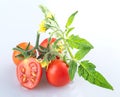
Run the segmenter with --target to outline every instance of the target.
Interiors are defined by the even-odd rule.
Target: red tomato
[[[55,86],[63,86],[69,83],[70,81],[68,70],[68,68],[66,64],[66,62],[65,64],[62,60],[56,59],[54,60],[50,63],[46,72],[47,79],[49,83]]]
[[[48,44],[48,38],[47,38],[41,42],[40,46],[45,47],[46,48]],[[56,38],[52,38],[50,42],[50,44],[54,43],[56,40]]]
[[[41,79],[42,73],[42,68],[40,64],[37,60],[38,59],[32,58],[26,58],[28,59],[24,59],[17,67],[17,77],[19,81],[22,86],[28,88],[28,89],[32,89],[38,85]]]
[[[17,66],[21,61],[23,60],[21,60],[16,57],[14,57],[22,53],[18,52],[20,51],[14,50],[12,56],[13,61]],[[23,49],[25,50],[28,45],[28,43],[27,42],[23,42],[17,45],[18,46]],[[29,50],[33,49],[33,46],[31,44],[28,49]],[[33,52],[36,53],[36,51]],[[22,56],[21,58],[23,58]]]

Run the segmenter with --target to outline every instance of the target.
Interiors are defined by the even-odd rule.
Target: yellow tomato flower
[[[47,66],[48,66],[49,62],[45,61],[41,61],[40,63],[43,68]]]
[[[59,42],[58,42],[56,50],[59,52],[62,52],[64,48],[64,47],[61,41]]]
[[[46,21],[44,20],[42,20],[39,26],[39,32],[45,32],[47,30],[46,25]]]

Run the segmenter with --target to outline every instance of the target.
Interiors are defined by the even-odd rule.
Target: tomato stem
[[[36,40],[35,49],[38,49],[39,44],[40,34],[41,33],[37,32],[37,36]]]
[[[69,47],[66,42],[67,39],[66,38],[67,36],[64,31],[61,30],[59,25],[57,21],[54,19],[54,21],[57,27],[53,26],[53,27],[57,29],[56,31],[60,31],[62,34],[58,33],[56,33],[57,34],[62,38],[68,52],[71,58],[74,59],[74,57]],[[53,34],[52,32],[51,37]],[[55,34],[55,30],[54,32]],[[54,29],[53,28],[53,30],[54,30]],[[66,31],[66,30],[65,29],[65,31]]]
[[[67,49],[71,58],[74,59],[74,57],[69,47],[67,47]]]

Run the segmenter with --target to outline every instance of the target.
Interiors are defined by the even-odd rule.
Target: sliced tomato
[[[33,58],[26,58],[28,59],[24,59],[17,67],[17,77],[19,81],[22,86],[28,88],[28,89],[32,89],[36,87],[39,83],[41,79],[42,75],[42,68],[40,64],[37,59]]]
[[[46,76],[49,83],[54,86],[63,86],[69,83],[70,81],[68,70],[68,68],[66,64],[66,62],[65,64],[62,60],[58,59],[53,60],[51,63],[50,63],[46,72]]]

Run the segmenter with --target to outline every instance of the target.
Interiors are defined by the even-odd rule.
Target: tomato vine
[[[102,74],[101,74],[97,71],[94,69],[96,68],[95,65],[87,60],[82,60],[89,52],[93,48],[92,44],[85,39],[78,36],[70,33],[74,30],[74,27],[71,27],[71,25],[73,22],[75,17],[78,12],[79,11],[76,11],[69,16],[67,21],[65,25],[65,29],[66,30],[62,31],[55,17],[47,7],[40,5],[40,7],[42,11],[43,12],[45,17],[43,21],[45,21],[44,23],[44,27],[46,27],[46,31],[45,31],[47,34],[47,30],[51,31],[50,36],[50,40],[52,37],[56,37],[58,41],[56,42],[59,42],[60,41],[64,47],[64,50],[63,48],[62,53],[56,52],[60,54],[57,55],[61,55],[62,60],[64,60],[69,66],[69,75],[71,80],[73,80],[76,72],[78,72],[79,76],[84,78],[86,80],[93,84],[97,85],[101,87],[113,90],[113,87],[108,82]],[[75,54],[72,53],[74,49],[76,50]],[[52,46],[52,49],[56,48],[56,46]]]
[[[35,45],[32,49],[28,49],[30,45],[30,43],[29,42],[26,48],[27,49],[22,49],[22,48],[18,46],[12,49],[17,51],[22,52],[18,55],[14,57],[22,58],[20,57],[23,56],[25,57],[21,57],[25,59],[25,58],[34,57],[39,61],[43,68],[48,68],[51,62],[55,62],[51,64],[55,66],[56,68],[55,63],[56,63],[58,62],[62,64],[60,67],[63,68],[60,70],[66,70],[69,68],[68,72],[63,73],[66,74],[66,81],[64,84],[68,83],[70,77],[70,80],[73,80],[75,76],[76,72],[77,72],[80,77],[82,77],[89,82],[95,85],[105,88],[113,90],[113,89],[112,85],[108,82],[102,74],[95,70],[96,66],[91,62],[88,60],[83,60],[84,57],[88,54],[90,50],[94,48],[92,44],[87,40],[83,38],[78,35],[74,35],[72,32],[75,28],[71,26],[73,22],[76,15],[77,15],[78,11],[76,11],[69,16],[67,22],[66,22],[64,30],[61,29],[55,17],[52,13],[47,7],[40,5],[41,11],[42,11],[44,15],[44,19],[41,22],[39,26],[39,28],[37,32],[36,41]],[[41,44],[39,44],[41,33],[48,33],[49,35],[50,36],[46,39],[45,40],[45,47]],[[37,50],[37,54],[33,52]],[[55,79],[55,80],[60,81],[59,79]],[[51,73],[51,70],[48,71]],[[67,66],[64,65],[67,64]],[[55,84],[58,85],[58,83]],[[58,65],[59,66],[60,64],[58,64]],[[69,79],[68,77],[69,74]],[[54,42],[53,40],[54,38]],[[56,76],[55,74],[54,76]],[[58,60],[59,59],[61,60]],[[49,74],[48,75],[49,77]]]

